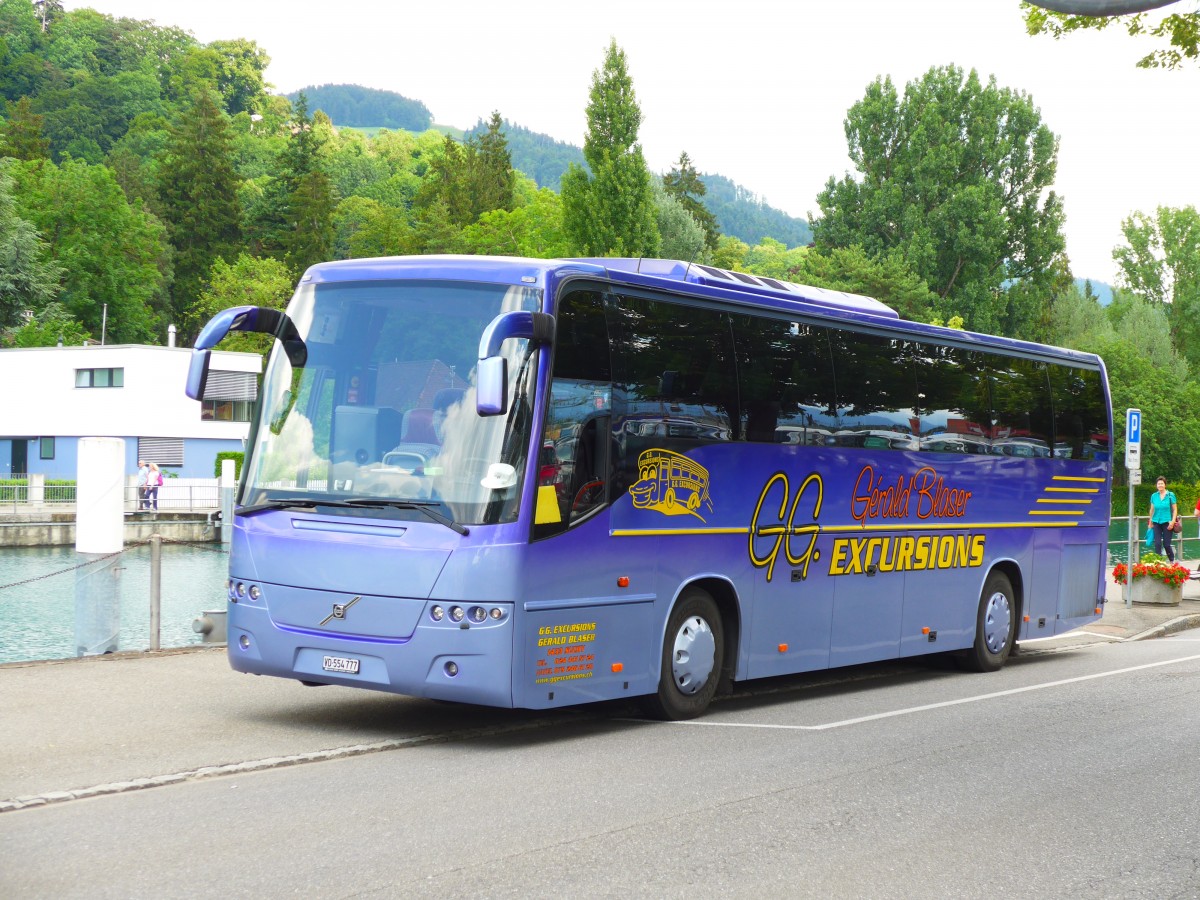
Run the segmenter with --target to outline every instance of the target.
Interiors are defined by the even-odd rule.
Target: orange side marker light
[[[617,580],[618,587],[623,588],[628,587],[630,582],[629,578],[626,576],[620,576]]]
[[[613,673],[619,673],[623,671],[623,663],[617,662],[616,663],[612,663],[611,668]]]
[[[928,627],[924,627],[920,630],[923,635],[927,635],[929,634],[931,629]]]
[[[780,643],[778,646],[778,651],[781,653],[787,653],[789,645],[786,643]]]
[[[1022,620],[1027,623],[1031,620],[1029,615],[1025,615]]]

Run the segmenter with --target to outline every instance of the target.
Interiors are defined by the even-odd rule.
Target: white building
[[[241,451],[248,433],[262,359],[255,353],[213,351],[205,401],[193,401],[183,393],[192,350],[185,348],[138,345],[0,349],[0,479],[39,472],[49,479],[75,479],[78,438],[92,436],[125,438],[127,472],[136,472],[138,459],[156,463],[166,472],[185,477],[213,477],[216,454],[222,451]]]

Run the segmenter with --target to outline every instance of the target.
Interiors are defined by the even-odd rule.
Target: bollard
[[[192,624],[193,631],[202,635],[203,643],[227,643],[226,610],[207,610],[202,612],[201,616],[195,619]]]
[[[227,544],[231,542],[232,535],[234,496],[237,482],[235,475],[236,468],[234,460],[224,459],[222,463],[220,480],[221,512],[221,542]]]
[[[150,651],[156,651],[160,649],[161,614],[161,580],[162,536],[156,533],[150,537],[151,558],[150,563]]]

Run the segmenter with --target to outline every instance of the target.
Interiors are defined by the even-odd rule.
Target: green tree
[[[232,263],[218,258],[214,263],[207,286],[197,301],[196,311],[204,323],[223,310],[231,307],[245,305],[266,307],[280,310],[284,309],[294,289],[294,280],[286,265],[278,260],[239,254]],[[232,333],[221,342],[221,349],[266,354],[271,348],[274,339],[269,335],[242,333]]]
[[[240,243],[240,206],[237,193],[239,180],[232,166],[230,129],[227,121],[207,91],[198,95],[170,128],[168,142],[158,164],[158,197],[166,219],[167,231],[174,250],[174,282],[171,293],[171,308],[185,343],[190,344],[205,321],[194,310],[216,259],[235,259]]]
[[[338,259],[361,258],[402,254],[408,251],[413,241],[412,230],[407,221],[407,215],[403,210],[392,208],[370,198],[359,196],[352,196],[340,201],[333,217],[335,235],[333,255]]]
[[[13,168],[19,214],[30,221],[46,238],[49,256],[63,269],[62,289],[58,298],[73,316],[95,335],[101,333],[103,310],[107,306],[107,341],[134,344],[152,339],[157,325],[154,309],[162,309],[165,296],[166,235],[162,224],[138,203],[130,203],[108,168],[69,159],[59,166],[49,162],[20,163]]]
[[[893,307],[903,318],[914,321],[928,321],[937,299],[922,279],[910,269],[898,252],[879,258],[869,258],[860,246],[836,248],[826,253],[809,250],[800,254],[798,263],[792,267],[784,277],[793,282],[873,297]]]
[[[663,186],[655,184],[654,189],[656,224],[661,240],[659,253],[665,258],[707,264],[711,263],[711,252],[707,244],[707,235],[690,210],[678,196],[667,192]]]
[[[44,117],[33,113],[29,97],[23,97],[10,107],[7,121],[0,123],[0,156],[7,156],[22,160],[44,159],[49,157],[49,142],[45,137],[42,130]]]
[[[267,86],[264,80],[264,73],[270,62],[270,56],[251,39],[215,40],[207,47],[218,56],[217,85],[226,112],[231,115],[243,112],[256,112],[261,102]]]
[[[1048,302],[1055,266],[1064,252],[1062,200],[1051,190],[1056,168],[1057,142],[1028,95],[997,86],[993,77],[985,86],[976,74],[952,66],[931,69],[900,96],[889,78],[877,79],[849,112],[844,126],[857,176],[830,180],[818,198],[823,218],[813,226],[817,247],[825,251],[859,245],[875,259],[899,251],[912,269],[938,296],[934,312],[944,319],[961,314],[970,329],[982,331],[1012,330],[1004,288],[1018,279],[1030,281]]]
[[[34,313],[30,319],[19,327],[8,330],[0,339],[0,343],[7,343],[14,347],[22,348],[55,346],[60,343],[66,346],[81,346],[85,340],[92,340],[92,336],[60,303],[52,302]]]
[[[322,150],[329,130],[309,116],[306,96],[301,93],[287,127],[290,135],[280,149],[273,174],[266,180],[260,201],[254,207],[250,226],[251,244],[260,255],[270,255],[289,264],[295,274],[314,263],[331,257],[334,240],[332,217],[336,204],[331,181],[322,168]]]
[[[435,218],[443,212],[450,223],[459,228],[473,221],[470,196],[466,188],[468,181],[468,167],[467,150],[450,135],[446,135],[441,146],[441,152],[432,158],[416,196],[415,203],[418,210],[429,211]],[[436,206],[441,212],[432,212]]]
[[[593,73],[587,115],[588,125],[584,146],[584,156],[591,173],[573,163],[562,179],[564,229],[575,251],[584,256],[658,256],[660,239],[655,222],[655,207],[650,177],[640,145],[637,141],[642,116],[628,71],[625,54],[613,40],[607,49],[603,67]]]
[[[715,217],[702,200],[707,191],[706,185],[700,177],[686,152],[682,152],[674,168],[663,177],[663,189],[680,202],[704,232],[706,245],[711,250],[716,250],[720,231]]]
[[[1108,313],[1108,318],[1115,333],[1125,345],[1134,349],[1155,369],[1176,380],[1189,378],[1189,368],[1186,359],[1173,347],[1169,337],[1169,313],[1163,305],[1154,303],[1135,293],[1116,289]]]
[[[514,206],[515,176],[505,134],[502,130],[502,120],[498,111],[494,111],[485,132],[468,138],[467,189],[471,199],[471,222],[476,221],[482,214],[495,210],[511,211]]]
[[[1057,39],[1074,32],[1084,30],[1102,30],[1113,26],[1125,28],[1129,35],[1135,37],[1147,37],[1166,42],[1166,47],[1153,50],[1137,62],[1137,67],[1175,69],[1181,67],[1184,61],[1196,60],[1200,55],[1200,12],[1193,10],[1172,13],[1164,16],[1143,12],[1128,15],[1112,16],[1073,15],[1051,11],[1024,3],[1026,29],[1030,35],[1048,34]]]
[[[745,262],[750,250],[750,246],[740,239],[729,235],[722,235],[718,241],[718,245],[713,255],[713,265],[728,270],[740,271],[744,270]]]
[[[1080,349],[1101,354],[1107,366],[1113,409],[1140,408],[1143,417],[1142,470],[1152,478],[1163,475],[1171,481],[1184,480],[1194,482],[1200,479],[1200,401],[1200,386],[1193,382],[1167,376],[1136,347],[1128,343],[1122,334],[1115,337],[1087,342]],[[1124,416],[1115,416],[1114,448],[1124,444]]]
[[[62,269],[49,258],[48,249],[32,223],[19,216],[13,196],[14,181],[9,171],[13,164],[0,161],[0,329],[17,324],[24,310],[39,310],[47,306],[57,294]]]
[[[1094,294],[1090,293],[1090,281],[1084,290],[1073,284],[1067,291],[1055,298],[1051,319],[1051,328],[1046,339],[1054,345],[1073,348],[1110,341],[1115,337],[1113,326]]]
[[[1114,249],[1113,256],[1120,269],[1118,284],[1151,303],[1161,306],[1167,315],[1171,343],[1190,363],[1194,372],[1200,373],[1200,216],[1194,206],[1180,208],[1159,207],[1153,217],[1137,211],[1121,223],[1125,242]]]
[[[463,229],[457,239],[456,250],[463,253],[501,255],[537,258],[555,258],[569,255],[570,249],[562,228],[562,200],[558,194],[546,187],[535,192],[528,201],[519,205],[513,210],[498,209],[483,213],[477,221]]]

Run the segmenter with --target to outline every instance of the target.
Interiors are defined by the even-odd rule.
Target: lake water
[[[73,568],[85,559],[71,547],[0,549],[0,663],[76,657],[76,584],[80,573]],[[220,544],[162,544],[160,647],[165,648],[202,644],[202,636],[193,631],[192,622],[204,610],[225,609],[228,554]],[[132,546],[114,560],[119,570],[120,596],[118,650],[147,650],[150,644],[150,545]],[[83,572],[106,565],[107,560],[89,565]]]

